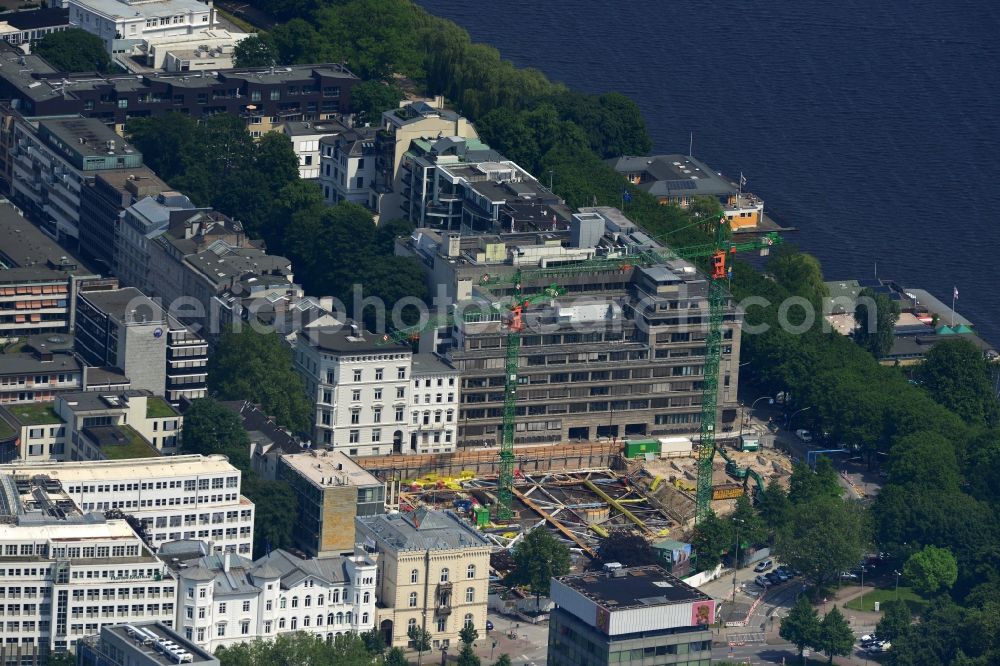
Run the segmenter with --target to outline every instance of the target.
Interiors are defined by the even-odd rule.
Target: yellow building
[[[434,511],[422,508],[410,513],[396,513],[357,518],[357,540],[377,558],[377,625],[390,646],[405,646],[409,643],[408,632],[411,627],[424,628],[430,635],[432,647],[440,648],[459,644],[459,631],[470,623],[483,633],[486,624],[490,544],[481,534],[451,511]]]

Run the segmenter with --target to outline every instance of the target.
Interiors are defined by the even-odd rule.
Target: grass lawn
[[[62,424],[62,420],[58,416],[53,409],[50,403],[32,403],[34,404],[12,405],[7,407],[8,411],[24,425]]]
[[[215,11],[220,15],[235,25],[246,33],[257,33],[257,28],[244,19],[238,17],[229,12],[215,6]]]
[[[147,399],[147,418],[168,418],[176,415],[175,411],[163,398],[156,396],[152,396]]]
[[[128,425],[119,426],[120,431],[125,435],[127,441],[120,444],[105,443],[100,448],[101,453],[109,460],[155,457],[161,454],[137,432]]]
[[[861,597],[854,598],[845,604],[848,609],[863,611],[874,611],[874,603],[878,601],[882,604],[897,598],[895,587],[873,589],[867,588],[863,598],[863,608]],[[900,586],[898,590],[898,599],[906,602],[912,613],[918,613],[927,602],[910,587]]]

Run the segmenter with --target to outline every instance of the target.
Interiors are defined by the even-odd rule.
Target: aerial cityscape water
[[[636,0],[629,3],[584,0],[484,3],[473,0],[420,0],[423,6],[464,26],[476,41],[489,42],[518,65],[541,68],[550,78],[588,92],[618,90],[634,98],[642,108],[657,152],[686,152],[693,131],[694,154],[735,179],[741,171],[776,219],[801,230],[790,239],[821,258],[827,279],[874,277],[892,278],[909,287],[923,287],[947,302],[954,286],[959,288],[958,310],[972,320],[986,339],[1000,343],[1000,313],[994,251],[1000,241],[1000,228],[995,223],[996,174],[1000,171],[1000,107],[993,89],[1000,48],[994,37],[1000,22],[1000,5],[963,0],[951,3],[893,0],[880,3],[852,0],[832,4],[779,1],[763,3]]]

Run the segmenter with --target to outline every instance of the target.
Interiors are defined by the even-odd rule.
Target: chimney
[[[230,571],[231,561],[231,554],[228,550],[224,553],[223,564],[223,570],[226,574]]]

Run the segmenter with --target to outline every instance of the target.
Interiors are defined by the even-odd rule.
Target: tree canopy
[[[238,332],[230,331],[224,332],[209,360],[209,391],[216,398],[222,400],[248,400],[262,406],[263,410],[280,424],[297,433],[309,434],[312,416],[312,407],[302,379],[293,366],[292,352],[275,332],[261,333],[248,326],[244,326]]]
[[[850,654],[855,642],[855,636],[847,620],[835,604],[824,616],[820,624],[819,637],[816,647],[828,655],[828,663],[832,665],[834,656],[845,656]]]
[[[990,366],[979,349],[967,339],[945,340],[934,346],[928,353],[916,373],[916,378],[922,387],[939,403],[951,410],[970,423],[991,426],[1000,425],[1000,406],[991,376]]]
[[[569,550],[565,545],[558,541],[545,529],[534,529],[516,544],[513,551],[515,567],[505,578],[505,583],[512,586],[517,585],[526,587],[538,598],[549,593],[551,577],[568,574],[570,567],[570,557]]]
[[[320,636],[304,632],[281,633],[273,640],[260,639],[221,647],[215,652],[222,666],[328,666],[333,663],[339,666],[377,666],[378,658],[367,651],[363,642],[357,634],[347,633],[338,635],[331,641],[325,641]]]
[[[903,575],[918,593],[925,595],[933,595],[950,589],[956,581],[958,576],[958,568],[955,558],[948,549],[930,545],[908,557],[903,569]]]
[[[32,52],[42,57],[57,70],[63,72],[94,72],[107,73],[112,65],[104,40],[100,37],[80,28],[70,28],[65,30],[48,33],[32,44]]]
[[[885,294],[877,293],[868,287],[860,291],[854,314],[855,322],[857,327],[854,332],[854,338],[858,344],[871,353],[878,359],[885,357],[889,352],[895,339],[895,325],[899,318],[900,310],[899,305]]]
[[[779,631],[780,637],[788,641],[796,646],[801,658],[805,648],[814,646],[819,642],[820,626],[820,620],[817,612],[806,595],[800,595],[791,609],[781,620]]]
[[[865,515],[861,506],[838,498],[819,497],[794,505],[789,512],[787,523],[778,531],[775,546],[775,555],[788,565],[802,572],[806,579],[817,586],[821,586],[837,579],[841,571],[848,570],[857,564],[870,541]]]
[[[403,93],[397,86],[377,80],[367,80],[353,87],[351,91],[351,106],[356,118],[356,123],[362,126],[369,124],[376,126],[381,123],[381,113],[398,107],[399,102],[403,99]]]
[[[253,34],[239,41],[234,48],[234,65],[241,68],[246,67],[268,67],[276,64],[278,55],[277,48],[272,38],[265,34]]]
[[[212,398],[202,398],[194,401],[184,413],[184,421],[182,435],[182,448],[185,453],[193,453],[205,455],[218,454],[226,455],[234,466],[245,471],[251,470],[250,449],[250,439],[238,414],[222,405]]]

